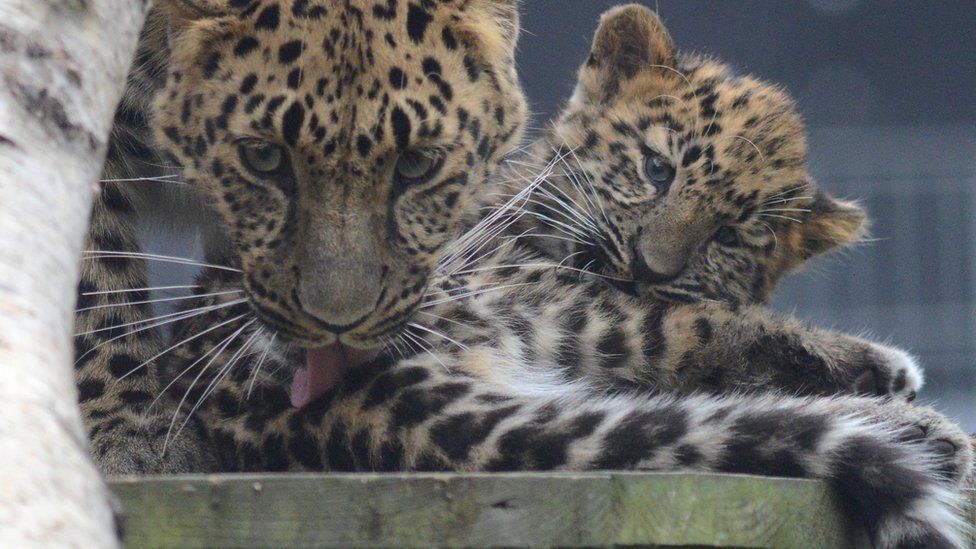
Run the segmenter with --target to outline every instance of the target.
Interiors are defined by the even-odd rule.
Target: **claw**
[[[958,447],[950,441],[945,439],[941,439],[934,441],[932,441],[930,445],[934,453],[942,457],[946,457],[947,458],[953,456],[958,451]]]
[[[908,427],[903,430],[900,437],[901,440],[907,442],[915,442],[924,440],[926,435],[926,431],[923,427],[916,425]]]

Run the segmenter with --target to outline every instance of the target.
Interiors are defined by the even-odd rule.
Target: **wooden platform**
[[[830,549],[870,547],[861,528],[847,522],[826,486],[820,482],[730,475],[618,473],[580,474],[474,474],[240,475],[112,480],[111,485],[123,504],[126,547],[225,547],[486,546],[523,547],[527,546],[600,547],[626,545],[732,547],[818,548]]]

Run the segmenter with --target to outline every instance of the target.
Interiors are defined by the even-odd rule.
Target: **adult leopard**
[[[518,26],[516,2],[488,0],[445,2],[265,2],[173,0],[159,3],[150,13],[117,122],[105,178],[93,214],[89,256],[84,264],[76,320],[76,379],[96,458],[109,473],[209,469],[188,437],[160,460],[159,434],[166,431],[168,418],[148,412],[162,386],[149,364],[160,349],[156,328],[177,316],[150,322],[144,260],[131,254],[138,251],[134,225],[140,206],[159,207],[159,200],[174,202],[181,221],[201,204],[240,218],[247,208],[260,203],[259,214],[209,232],[208,251],[232,245],[248,257],[248,294],[262,304],[264,320],[306,344],[331,343],[326,354],[364,360],[380,342],[372,332],[396,331],[424,294],[428,275],[473,193],[520,139],[526,110],[512,59]],[[166,180],[186,161],[177,181],[195,185],[161,193],[136,189],[131,180]],[[299,144],[309,172],[284,174],[265,169],[277,154],[290,169]],[[196,196],[200,181],[221,182],[222,189]],[[317,236],[294,248],[293,237],[311,227]],[[293,175],[320,182],[311,187],[290,185]],[[302,227],[294,225],[296,208],[302,209]],[[153,123],[148,120],[152,100],[157,102]],[[172,149],[160,155],[158,141]],[[196,89],[177,91],[192,80]],[[189,58],[204,55],[201,67]]]

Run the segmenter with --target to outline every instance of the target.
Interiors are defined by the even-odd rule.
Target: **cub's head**
[[[541,164],[555,163],[553,174],[536,194],[531,218],[551,228],[538,243],[560,257],[571,256],[575,266],[604,276],[631,292],[678,300],[708,298],[744,302],[764,302],[778,281],[808,258],[858,238],[865,221],[865,213],[854,204],[836,200],[817,188],[807,172],[805,130],[791,98],[781,89],[751,77],[733,75],[726,66],[711,59],[678,53],[660,19],[650,10],[637,4],[610,9],[602,18],[588,58],[580,70],[577,88],[563,113],[529,155]]]
[[[260,319],[287,340],[312,349],[337,342],[352,349],[374,349],[400,328],[424,296],[429,277],[468,202],[500,160],[519,140],[525,116],[524,99],[514,70],[513,55],[518,29],[516,0],[169,0],[162,5],[172,18],[169,78],[154,103],[158,145],[212,201],[233,243],[233,254],[243,272],[243,286]]]

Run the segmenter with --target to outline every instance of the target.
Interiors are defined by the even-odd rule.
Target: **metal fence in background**
[[[816,127],[812,132],[811,164],[818,181],[837,195],[862,199],[872,218],[871,238],[852,250],[814,263],[806,272],[787,281],[774,300],[776,306],[815,323],[855,332],[863,330],[869,335],[907,348],[920,358],[928,376],[921,397],[976,429],[976,126],[935,126],[855,127]]]

